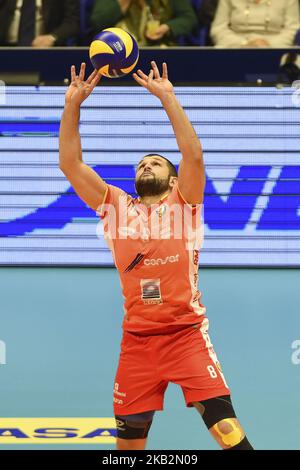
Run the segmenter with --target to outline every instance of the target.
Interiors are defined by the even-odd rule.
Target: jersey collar
[[[163,201],[170,195],[172,191],[171,191],[165,195],[157,202],[154,204],[159,204]],[[137,199],[135,199],[136,203],[143,204],[141,201],[141,197],[140,199],[139,195]]]

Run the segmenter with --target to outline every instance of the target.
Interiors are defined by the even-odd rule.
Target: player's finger
[[[137,73],[142,79],[147,80],[148,78],[148,77],[140,68],[139,70],[138,68]]]
[[[134,79],[135,79],[138,84],[144,87],[147,87],[147,83],[146,80],[145,80],[141,78],[135,73],[132,75]]]
[[[155,79],[160,79],[160,74],[157,66],[155,61],[151,61],[152,68],[154,72],[154,75]]]
[[[92,88],[94,88],[99,82],[102,77],[102,75],[96,71],[96,74],[91,83]]]
[[[89,76],[86,81],[87,85],[88,84],[92,83],[93,79],[97,76],[98,72],[96,69],[89,75]]]
[[[71,82],[74,82],[76,79],[76,72],[75,65],[72,65],[71,68]]]
[[[152,69],[149,74],[148,79],[148,83],[151,83],[153,80],[154,73],[153,69]]]
[[[168,72],[167,65],[164,61],[163,66],[163,73],[162,75],[163,79],[168,79]]]
[[[79,76],[79,80],[83,81],[84,80],[86,65],[87,64],[83,63],[81,65]]]

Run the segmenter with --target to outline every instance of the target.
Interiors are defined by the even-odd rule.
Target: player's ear
[[[171,176],[169,182],[169,187],[172,188],[173,188],[176,183],[177,183],[178,179],[178,177]]]

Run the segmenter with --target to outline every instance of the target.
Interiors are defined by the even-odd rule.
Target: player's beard
[[[145,177],[144,178],[142,174],[141,177],[135,181],[135,187],[137,194],[141,197],[157,196],[163,194],[169,189],[169,185],[170,177],[163,179],[158,178],[153,175]]]

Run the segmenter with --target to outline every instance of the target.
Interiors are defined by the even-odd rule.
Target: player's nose
[[[148,171],[152,171],[152,167],[150,163],[146,163],[148,164],[145,164],[144,168],[144,172]]]

